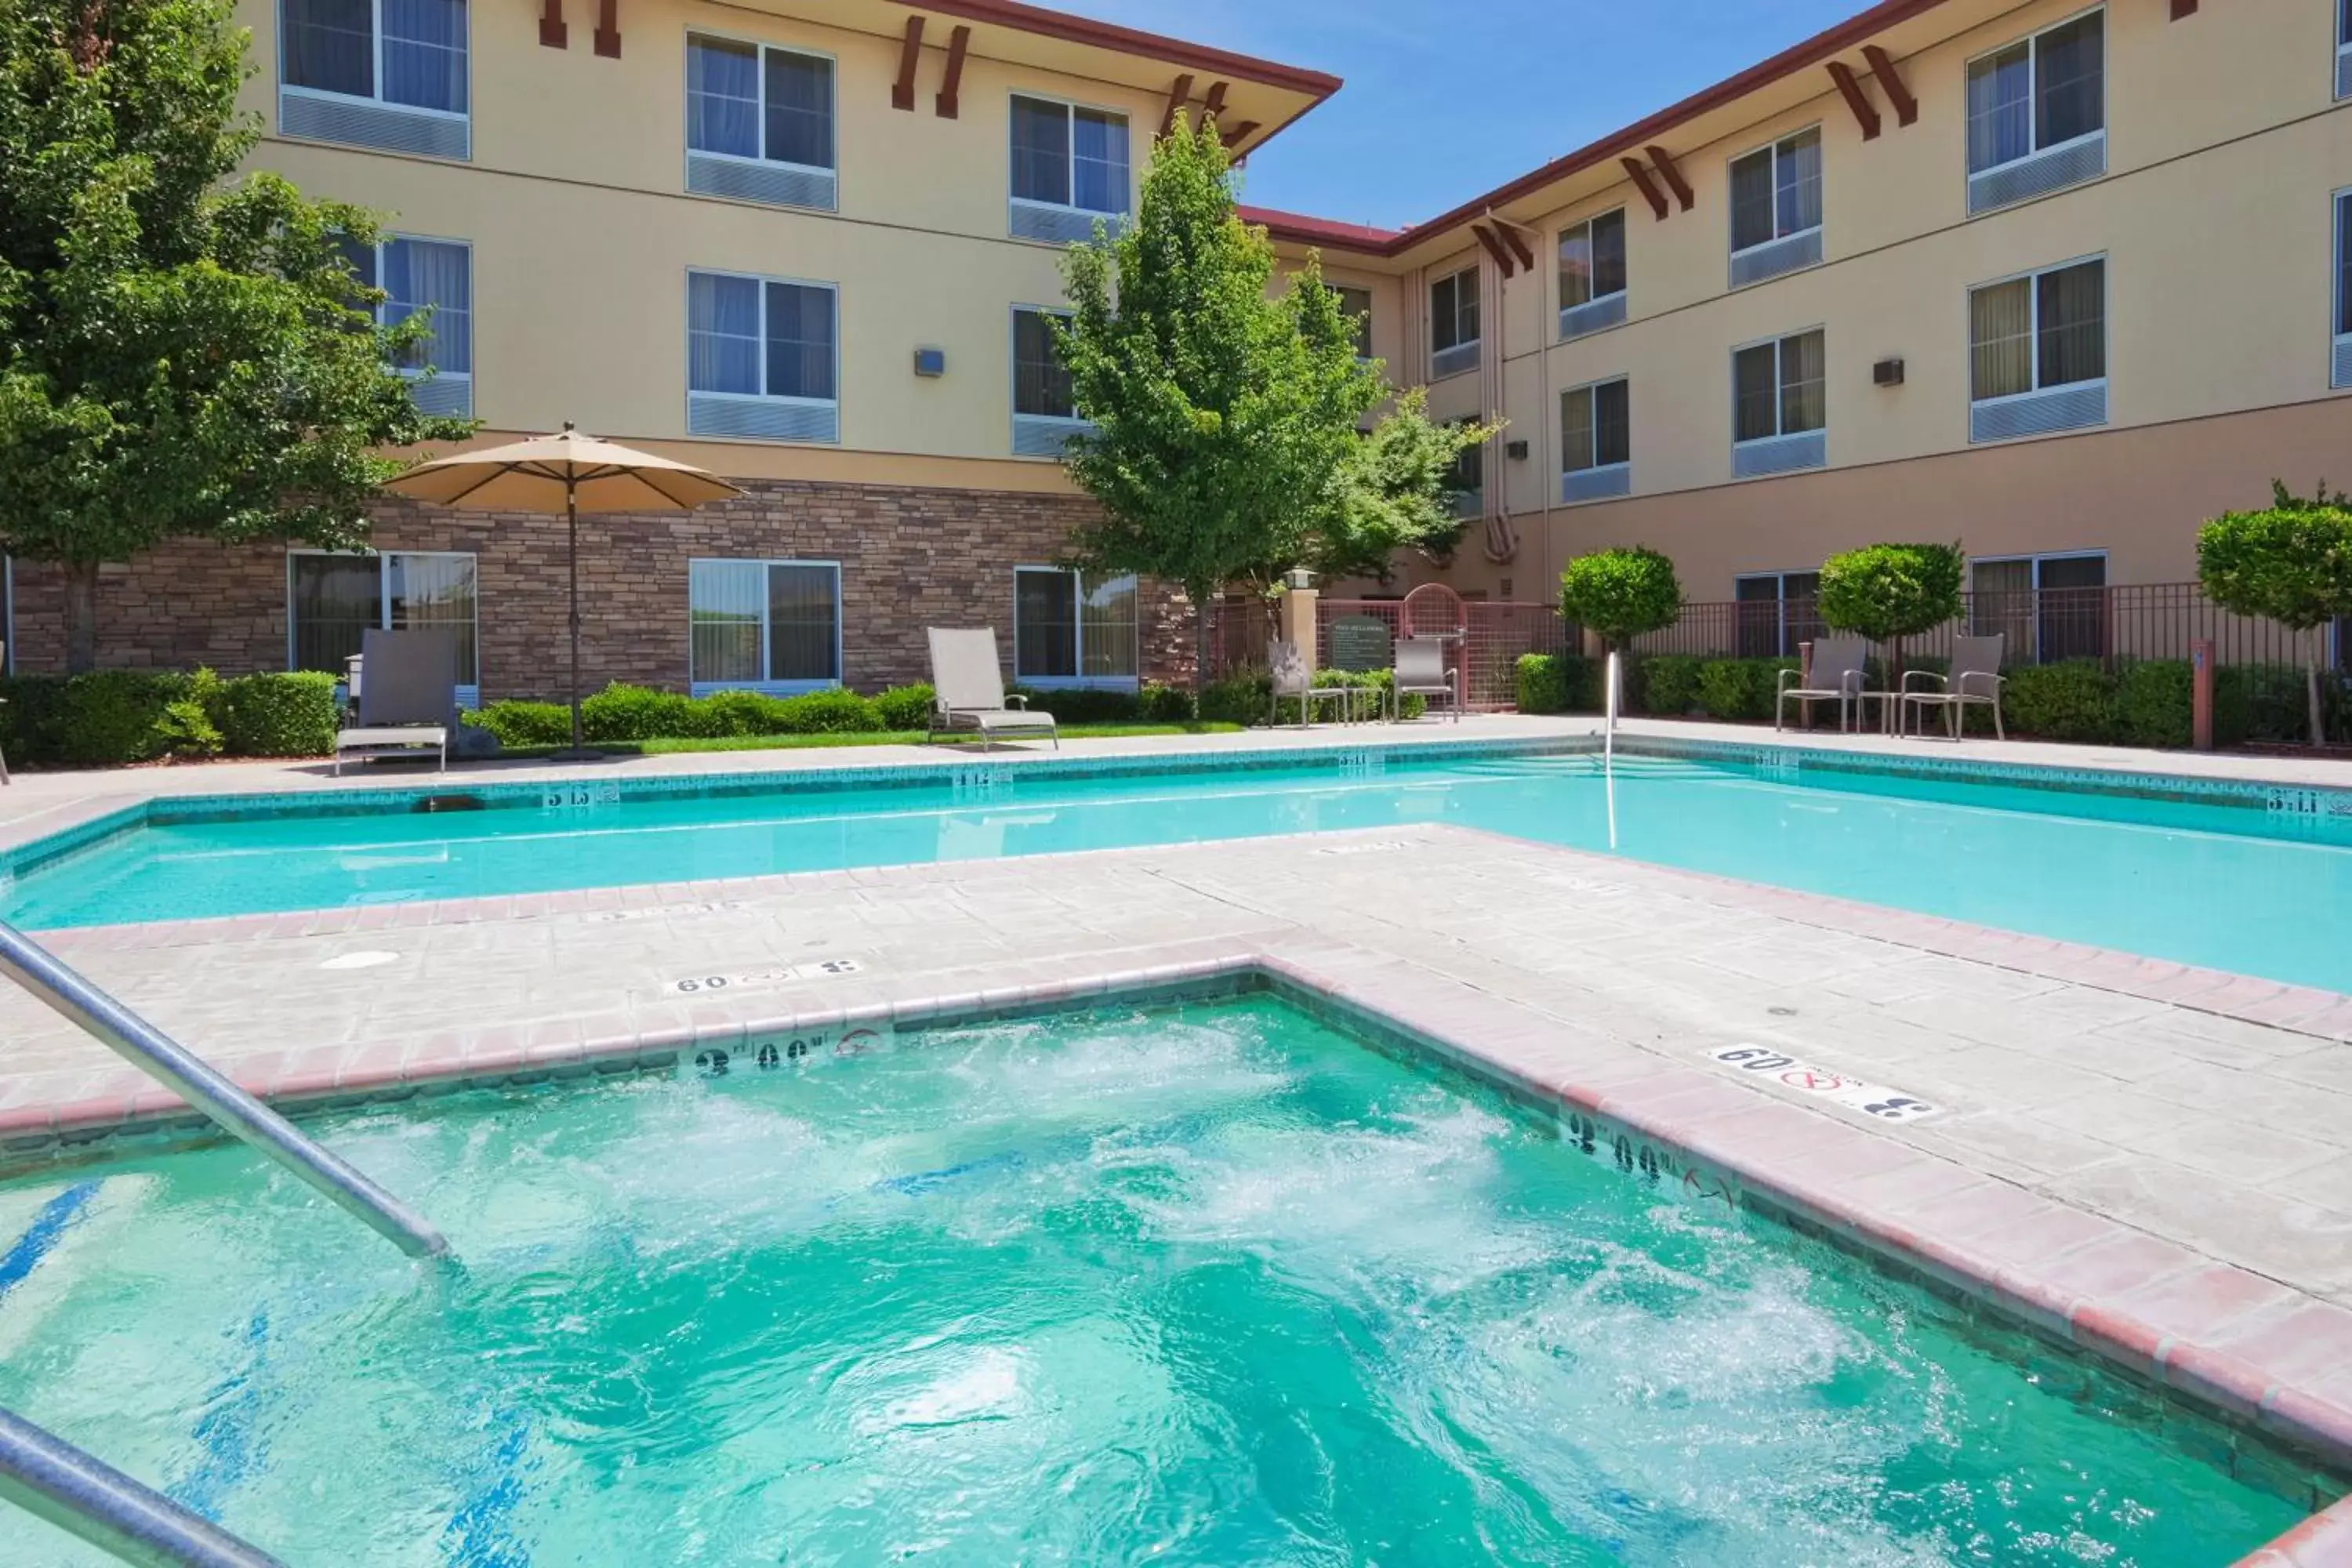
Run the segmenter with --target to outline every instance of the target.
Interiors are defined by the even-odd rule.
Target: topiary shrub
[[[2119,727],[2116,680],[2096,659],[2076,659],[2044,665],[2020,667],[2011,672],[2002,689],[2005,721],[2011,731],[2053,740],[2105,743],[2115,740]]]
[[[872,700],[852,691],[838,689],[815,691],[773,702],[780,728],[776,732],[795,734],[877,732],[886,728],[880,710]]]
[[[1816,610],[1823,623],[1833,630],[1858,634],[1886,647],[1889,689],[1899,689],[1904,666],[1901,647],[1905,638],[1924,634],[1960,615],[1965,557],[1958,545],[1880,543],[1831,557],[1821,568]]]
[[[1709,660],[1696,655],[1655,655],[1641,659],[1643,711],[1660,717],[1680,717],[1689,712],[1699,701],[1700,671]]]
[[[582,700],[581,716],[583,739],[590,742],[630,742],[698,735],[699,720],[691,700],[683,694],[616,682]]]
[[[339,718],[335,677],[323,672],[256,673],[223,682],[218,706],[218,722],[229,753],[241,756],[291,757],[327,755],[333,752]]]
[[[2312,499],[2297,498],[2273,479],[2272,507],[2257,512],[2226,513],[2203,525],[2198,542],[2200,583],[2206,595],[2222,607],[2242,615],[2271,619],[2293,630],[2312,633],[2305,678],[2305,738],[2315,745],[2325,743],[2328,730],[2325,683],[2321,674],[2325,626],[2352,613],[2352,500],[2340,493],[2330,494],[2324,480]]]
[[[568,745],[571,738],[569,706],[565,704],[512,700],[490,703],[479,710],[464,716],[466,721],[495,735],[504,748]]]
[[[872,700],[886,729],[896,731],[921,731],[929,728],[936,698],[935,689],[928,682],[887,689]]]
[[[1604,710],[1605,661],[1572,655],[1529,654],[1521,656],[1516,667],[1517,705],[1521,713],[1596,712]]]
[[[1599,635],[1612,650],[1622,650],[1634,637],[1670,626],[1679,618],[1683,595],[1670,559],[1647,546],[1605,550],[1570,560],[1561,576],[1561,613],[1565,618]]]
[[[1772,719],[1780,670],[1796,668],[1796,661],[1783,658],[1733,658],[1704,661],[1696,673],[1697,703],[1709,717],[1727,722],[1754,721]]]
[[[1151,683],[1143,686],[1139,694],[1138,715],[1143,722],[1157,724],[1189,723],[1195,721],[1196,707],[1192,695],[1189,690],[1162,684]]]

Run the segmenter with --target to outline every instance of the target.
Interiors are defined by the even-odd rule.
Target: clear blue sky
[[[1244,200],[1335,219],[1391,226],[1424,219],[1736,72],[1864,8],[1870,0],[1044,0],[1065,10],[1341,76],[1347,85],[1249,162]]]

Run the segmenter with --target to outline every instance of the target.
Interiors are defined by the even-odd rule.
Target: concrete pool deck
[[[2352,999],[1440,826],[1366,832],[47,933],[52,950],[257,1091],[316,1101],[438,1079],[579,1075],[765,1033],[1097,994],[1142,979],[1261,964],[1359,1004],[1557,1099],[1662,1140],[1791,1209],[1989,1289],[2006,1309],[2215,1404],[2352,1458]],[[67,1134],[167,1113],[176,1103],[20,994],[0,994],[0,1158],[37,1159]],[[35,775],[0,798],[13,837],[61,826],[55,815],[194,781],[198,793],[333,784],[301,767],[263,764],[97,775]],[[1971,743],[1935,754],[2187,773],[2305,784],[2352,783],[2346,764]],[[1590,734],[1591,721],[1496,719],[1417,727],[1097,743],[1085,747],[1189,751]],[[1747,1046],[1792,1058],[1790,1078],[1854,1079],[1940,1108],[1930,1119],[1891,1121],[1714,1056]],[[621,765],[740,772],[755,758],[793,768],[884,760],[866,749],[635,759]],[[2334,1521],[2264,1562],[2352,1563],[2352,1521]],[[1771,732],[1728,726],[1641,725],[1631,731],[1757,743]],[[1918,752],[1928,743],[1812,735],[1804,743]],[[604,777],[599,769],[508,769],[489,777]]]

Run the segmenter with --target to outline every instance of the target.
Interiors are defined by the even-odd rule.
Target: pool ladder
[[[0,922],[0,973],[244,1141],[383,1235],[410,1257],[442,1258],[450,1250],[439,1232],[355,1169],[6,922]],[[121,1473],[11,1413],[0,1408],[0,1496],[126,1562],[153,1568],[283,1568],[282,1563]]]

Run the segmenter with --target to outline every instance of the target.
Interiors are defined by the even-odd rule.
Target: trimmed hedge
[[[937,694],[929,683],[918,683],[886,689],[873,700],[886,731],[905,731],[928,729]]]
[[[1605,661],[1577,655],[1530,654],[1521,656],[1516,666],[1517,709],[1522,713],[1602,712]],[[1629,669],[1636,661],[1628,658],[1625,663]]]
[[[2052,740],[2110,743],[2117,735],[2116,682],[2098,659],[2079,659],[2012,668],[2002,690],[2005,721],[2011,731]]]
[[[1698,704],[1708,717],[1723,721],[1755,721],[1773,719],[1780,671],[1798,668],[1798,661],[1785,658],[1729,658],[1706,661],[1699,668],[1696,681]]]
[[[496,735],[503,747],[518,747],[569,745],[571,737],[569,704],[511,700],[494,702],[466,717],[469,722]]]
[[[1700,671],[1711,661],[1697,655],[1655,655],[1637,659],[1641,673],[1641,706],[1643,712],[1660,717],[1682,717],[1699,703]]]
[[[220,683],[216,721],[226,749],[233,755],[261,757],[298,757],[331,753],[340,720],[335,678],[320,671],[280,674],[253,674]]]
[[[173,756],[306,756],[331,753],[337,723],[333,677],[310,673],[268,673],[225,681],[211,673],[116,669],[69,677],[22,676],[0,679],[0,744],[14,766],[118,767]]]

